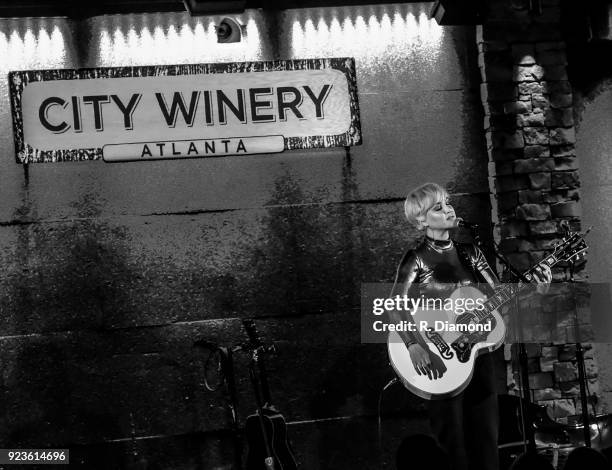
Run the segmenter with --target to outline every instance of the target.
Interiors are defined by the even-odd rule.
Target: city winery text
[[[193,90],[189,94],[177,91],[168,93],[154,92],[154,99],[159,111],[159,120],[170,128],[185,126],[189,127],[223,125],[227,124],[229,119],[242,124],[255,123],[283,122],[292,119],[302,120],[311,117],[322,120],[325,115],[325,103],[332,88],[332,84],[325,84],[315,90],[310,85],[249,88],[239,88],[231,91],[223,90]],[[104,123],[105,113],[111,112],[120,114],[124,130],[133,130],[138,123],[137,114],[138,106],[141,101],[142,93],[134,93],[129,96],[121,96],[117,94],[96,94],[80,96],[50,96],[42,100],[38,109],[38,116],[41,126],[58,135],[69,131],[78,133],[90,129],[100,132],[104,131]],[[146,116],[145,122],[150,122],[151,116]]]

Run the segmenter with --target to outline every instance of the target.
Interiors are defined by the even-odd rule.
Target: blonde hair
[[[448,192],[442,187],[435,183],[425,183],[411,191],[407,196],[404,205],[404,212],[407,220],[419,230],[423,229],[420,218],[425,215],[428,210],[435,205],[439,201],[448,198]]]

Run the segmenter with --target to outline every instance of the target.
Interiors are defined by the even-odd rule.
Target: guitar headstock
[[[592,228],[589,228],[583,235],[578,232],[567,232],[559,244],[555,246],[554,256],[558,262],[574,262],[581,258],[583,258],[588,247],[584,238]]]

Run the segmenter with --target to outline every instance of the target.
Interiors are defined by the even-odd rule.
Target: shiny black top
[[[487,283],[492,289],[497,281],[497,277],[489,265],[481,250],[473,244],[456,244],[452,240],[444,241],[437,241],[427,237],[422,243],[405,254],[398,268],[392,295],[408,295],[413,296],[423,294],[429,296],[442,297],[449,294],[456,288],[462,285],[474,283]],[[420,291],[415,292],[413,287],[417,283]]]

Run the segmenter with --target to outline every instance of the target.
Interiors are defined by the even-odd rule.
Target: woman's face
[[[450,203],[450,199],[448,195],[441,195],[434,205],[426,212],[423,222],[423,227],[433,230],[445,230],[453,228],[456,217],[455,212]]]

